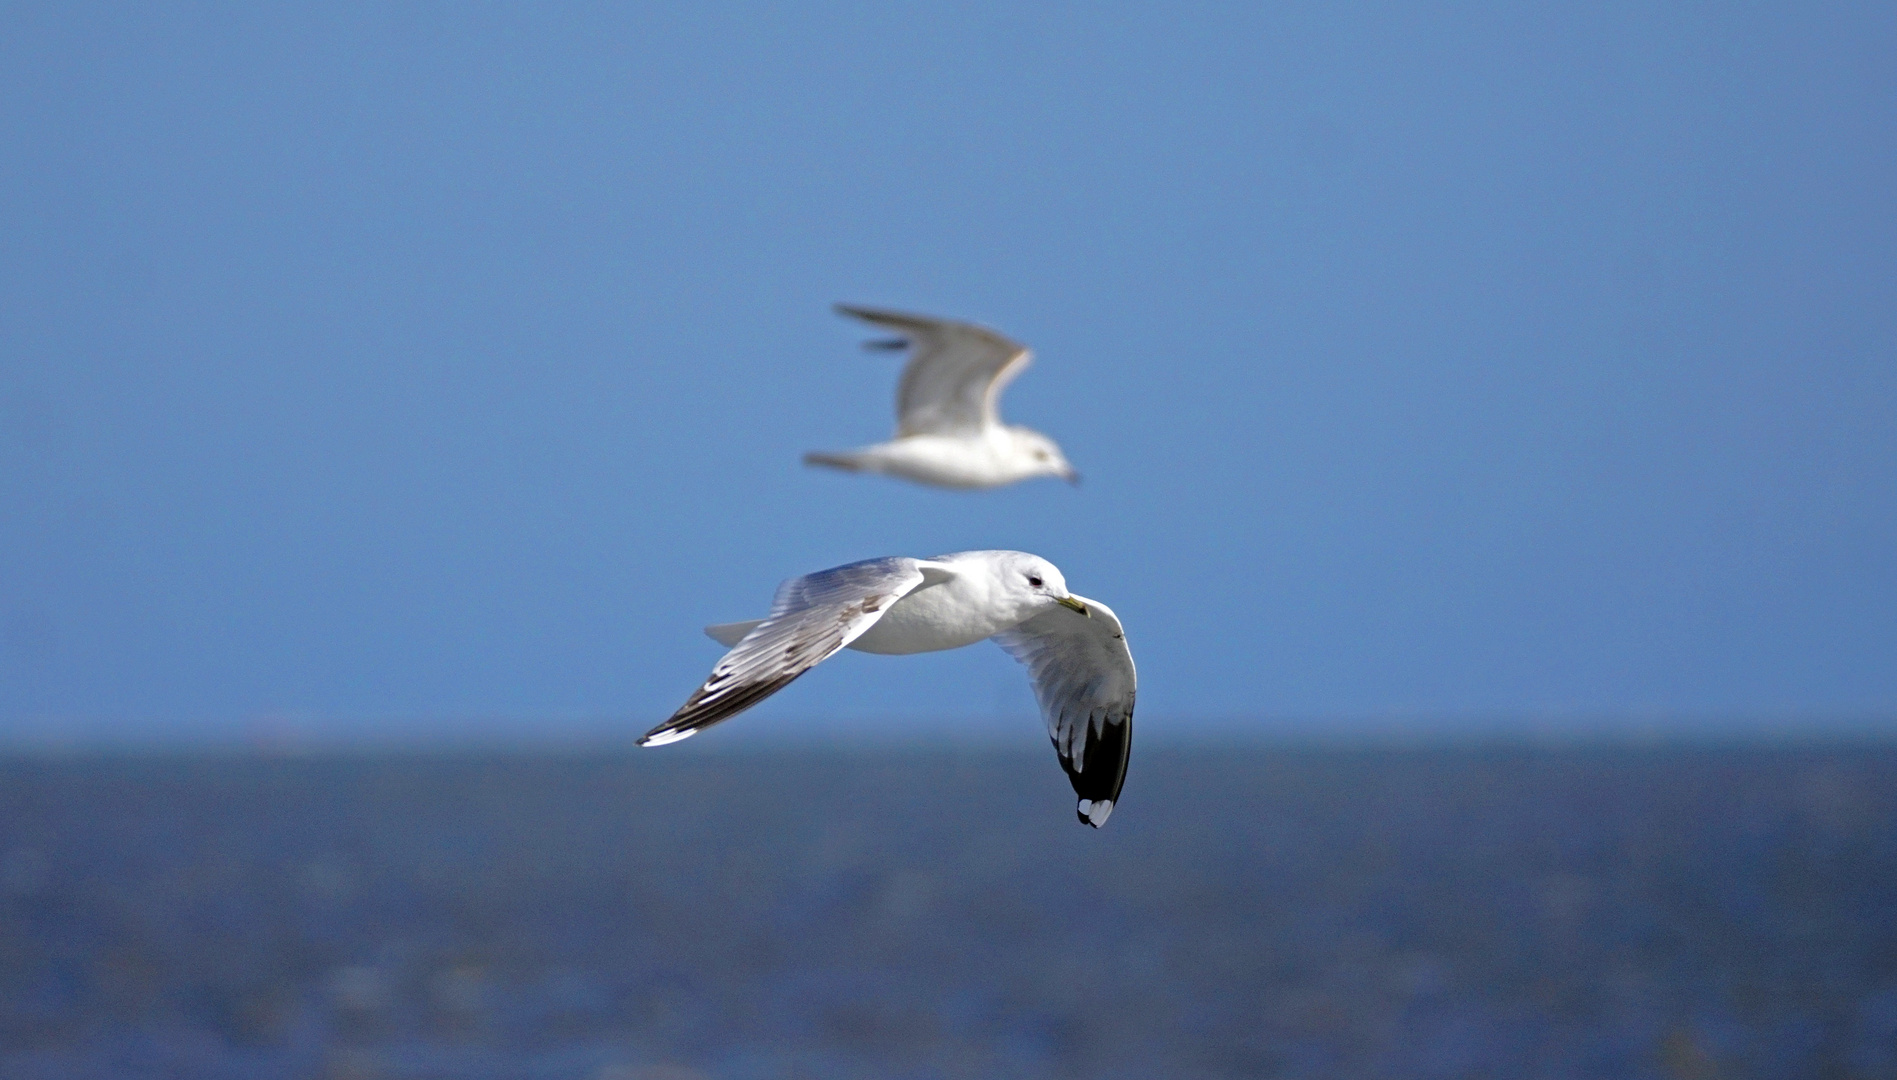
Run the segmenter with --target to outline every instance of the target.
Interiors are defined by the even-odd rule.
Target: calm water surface
[[[918,750],[10,759],[0,762],[0,1077],[573,1077],[607,1080],[780,1077],[1897,1077],[1897,749],[1862,746],[1450,747],[1373,750],[1230,748],[1140,754],[1114,821],[1098,834],[1077,824],[1052,754]]]

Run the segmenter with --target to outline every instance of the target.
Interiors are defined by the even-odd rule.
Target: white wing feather
[[[975,324],[839,304],[837,311],[901,333],[911,346],[911,356],[900,379],[897,406],[897,438],[927,434],[962,436],[973,435],[999,424],[998,401],[1001,391],[1032,362],[1030,350],[997,332]]]

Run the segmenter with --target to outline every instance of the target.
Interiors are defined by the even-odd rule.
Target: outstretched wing
[[[1064,607],[1053,608],[992,639],[1027,668],[1054,746],[1078,798],[1077,809],[1080,820],[1097,828],[1105,823],[1121,791],[1130,753],[1131,723],[1136,693],[1136,673],[1120,621],[1108,606],[1076,595],[1089,609],[1085,616]]]
[[[897,557],[867,560],[787,580],[778,589],[769,618],[751,628],[718,663],[707,680],[672,717],[642,736],[641,746],[656,746],[684,739],[763,700],[868,630],[894,602],[924,582],[924,575],[914,559]]]
[[[1030,350],[998,333],[978,325],[923,316],[838,304],[838,312],[899,332],[913,349],[898,386],[898,438],[921,434],[972,435],[999,422],[997,402],[1002,389],[1031,362]]]

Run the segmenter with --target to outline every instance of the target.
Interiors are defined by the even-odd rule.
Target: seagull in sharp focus
[[[806,453],[804,463],[855,471],[877,472],[932,485],[955,488],[990,488],[1040,476],[1056,476],[1077,484],[1080,478],[1053,439],[1030,429],[1001,423],[997,403],[1002,390],[1032,362],[1028,348],[977,324],[840,304],[835,310],[900,334],[896,339],[870,342],[870,348],[912,351],[899,383],[897,398],[898,426],[893,440],[848,451]]]
[[[1076,793],[1079,820],[1096,828],[1106,822],[1120,793],[1128,762],[1137,677],[1120,621],[1107,605],[1069,593],[1060,570],[1038,556],[1016,551],[992,550],[955,553],[930,559],[891,557],[857,562],[787,580],[779,586],[768,618],[706,627],[706,634],[731,649],[673,716],[641,737],[641,746],[659,746],[681,740],[750,708],[843,647],[887,655],[956,649],[990,637],[1027,668],[1054,747]]]

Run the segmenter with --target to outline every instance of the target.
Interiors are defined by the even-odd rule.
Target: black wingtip
[[[910,347],[911,343],[908,339],[899,337],[888,339],[873,339],[862,342],[862,347],[868,351],[901,351]]]
[[[839,302],[833,304],[833,310],[838,314],[887,327],[899,327],[905,324],[929,323],[933,321],[929,318],[891,309]]]

